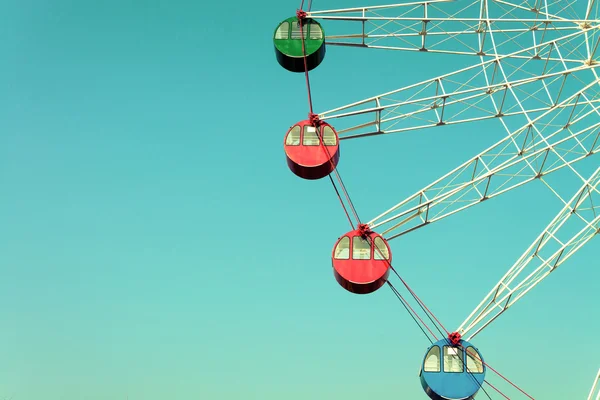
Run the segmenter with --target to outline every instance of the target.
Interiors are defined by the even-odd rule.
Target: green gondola
[[[298,17],[291,17],[281,22],[276,29],[274,33],[274,44],[277,60],[282,67],[293,72],[305,72],[300,26]],[[317,22],[310,18],[305,18],[302,27],[305,49],[307,60],[307,67],[309,71],[317,67],[323,60],[325,56],[325,35],[321,25]]]

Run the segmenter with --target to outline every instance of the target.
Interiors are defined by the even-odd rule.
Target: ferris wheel
[[[357,294],[370,294],[387,284],[431,343],[425,352],[419,374],[422,387],[430,399],[471,399],[479,393],[488,398],[509,398],[486,379],[486,373],[495,372],[526,398],[534,398],[491,367],[471,340],[572,256],[600,232],[600,166],[590,174],[583,174],[578,165],[600,151],[600,0],[434,0],[330,10],[313,11],[310,0],[305,10],[303,2],[295,15],[280,22],[273,35],[276,59],[285,70],[305,75],[309,102],[308,118],[291,126],[284,137],[284,149],[288,166],[297,177],[314,180],[329,177],[352,229],[338,238],[332,253],[333,276],[344,289]],[[390,241],[535,181],[541,182],[564,203],[562,208],[454,332],[449,332],[394,268]],[[340,156],[341,141],[411,131],[460,124],[475,124],[496,118],[507,136],[367,222],[360,219],[336,166],[345,161]],[[313,111],[309,73],[325,60],[327,45],[366,49],[444,53],[472,58],[471,66],[319,113]],[[545,177],[565,168],[571,170],[578,181],[578,190],[564,199]],[[389,280],[391,273],[402,283],[398,289]]]

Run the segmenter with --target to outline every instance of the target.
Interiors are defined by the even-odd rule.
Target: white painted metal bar
[[[437,122],[422,123],[423,117],[415,118],[422,114],[435,113],[436,109],[445,97],[444,107],[453,106],[452,110],[444,110],[446,124],[454,123],[453,118],[473,106],[475,102],[488,96],[493,102],[494,92],[508,88],[514,96],[511,102],[516,102],[521,110],[511,110],[505,113],[499,113],[500,109],[496,107],[479,108],[477,117],[460,119],[462,122],[479,120],[483,117],[490,118],[524,114],[529,111],[518,103],[519,99],[514,93],[514,88],[527,84],[535,86],[544,83],[543,89],[550,93],[546,82],[562,77],[563,83],[567,76],[572,76],[600,67],[600,64],[587,64],[582,62],[566,61],[561,57],[555,58],[554,64],[548,65],[551,61],[549,56],[544,62],[544,70],[542,74],[517,76],[511,79],[502,68],[501,63],[506,57],[497,58],[414,84],[330,110],[319,114],[321,120],[331,120],[357,116],[362,114],[379,113],[378,130],[374,132],[363,132],[350,136],[346,134],[367,127],[370,122],[364,121],[347,127],[337,125],[338,121],[327,121],[335,125],[342,139],[376,135],[429,127],[440,126]],[[438,93],[427,96],[416,96],[415,90],[423,91],[440,82],[464,82],[470,78],[476,77],[482,73],[487,74],[490,69],[498,70],[502,74],[496,82],[483,82],[476,86],[466,83],[446,93]],[[561,41],[541,43],[515,53],[526,53],[536,49],[544,48],[550,55],[550,51],[560,54],[557,50],[561,42],[583,33],[579,32],[562,37]],[[545,109],[555,106],[562,91],[562,86],[555,100],[546,104],[542,103],[531,110]],[[419,123],[405,129],[394,127],[399,122],[410,125],[414,122]],[[370,102],[379,102],[379,107],[369,107]],[[561,64],[559,71],[555,68]],[[533,93],[529,88],[528,93]],[[386,111],[385,116],[381,111]],[[373,115],[373,125],[375,120]]]
[[[376,100],[378,98],[386,97],[410,89],[434,82],[440,79],[446,79],[468,71],[472,72],[480,68],[493,65],[497,62],[514,55],[517,55],[531,51],[544,46],[548,46],[554,43],[571,39],[582,34],[580,32],[576,32],[571,34],[567,35],[556,41],[547,42],[525,48],[504,56],[498,56],[497,59],[487,61],[447,73],[434,78],[423,81],[390,91],[362,100],[327,111],[320,114],[320,118],[327,118],[329,114]]]
[[[506,88],[507,84],[498,84],[446,94],[441,94],[407,101],[388,104],[384,106],[328,116],[330,120],[375,112],[380,112],[393,108],[398,109],[412,105],[426,103],[435,104],[439,101],[444,102],[438,107],[425,106],[415,111],[403,113],[396,112],[394,117],[380,118],[376,121],[369,122],[343,129],[337,130],[341,140],[345,140],[363,137],[403,132],[446,125],[459,124],[497,118],[503,118],[534,113],[538,113],[553,109],[558,109],[572,106],[573,104],[558,105],[553,102],[542,107],[538,107],[527,110],[523,109],[509,112],[503,112],[491,109],[485,111],[486,115],[476,117],[455,119],[473,104],[468,101],[486,98],[491,94],[486,91]],[[405,121],[423,114],[437,113],[438,109],[446,110],[455,104],[462,107],[447,113],[442,125],[439,120],[434,121],[434,117],[430,116],[431,122],[396,129],[384,128],[396,121],[401,120]],[[538,83],[556,76],[566,74],[562,72],[508,83],[514,87],[518,87],[533,83]],[[375,124],[377,122],[378,126],[377,131],[353,134],[349,133]],[[573,69],[567,73],[583,71],[592,68],[600,68],[600,64],[594,67],[586,66]],[[420,122],[428,117],[422,116],[415,122]],[[600,99],[594,99],[589,101],[596,104]],[[448,101],[449,97],[453,100]],[[475,93],[469,96],[465,95]]]
[[[483,34],[482,38],[486,39],[488,31],[493,25],[496,32],[500,34],[509,34],[514,45],[521,46],[521,41],[514,38],[531,31],[533,43],[537,43],[536,32],[543,32],[541,40],[545,39],[547,33],[557,34],[562,30],[575,30],[590,29],[597,31],[600,27],[600,19],[592,18],[589,12],[583,18],[567,18],[547,13],[547,5],[542,9],[522,6],[503,1],[496,1],[488,4],[495,4],[495,15],[490,15],[490,8],[484,0],[473,0],[466,3],[465,7],[458,11],[450,6],[456,2],[432,1],[413,2],[370,7],[357,7],[333,10],[311,11],[307,15],[311,18],[326,24],[340,22],[361,22],[353,28],[349,25],[341,28],[347,32],[326,35],[326,45],[359,47],[374,49],[390,49],[406,51],[424,51],[432,53],[447,53],[459,55],[483,55],[487,57],[498,55],[508,55],[513,51],[506,51],[499,42],[490,49],[485,48],[486,40],[476,40],[470,45],[460,37]],[[516,17],[509,13],[504,13],[499,4],[511,7],[520,12],[524,17]],[[391,44],[376,43],[394,38],[406,42],[402,46],[396,41]],[[477,13],[473,6],[479,4],[481,8]],[[397,11],[401,15],[383,15]],[[443,39],[430,41],[427,37],[432,38],[440,37]],[[472,11],[474,16],[467,15]]]
[[[312,18],[316,18],[318,15],[325,14],[346,13],[355,12],[365,13],[367,11],[395,8],[405,7],[422,6],[426,4],[447,3],[457,1],[455,0],[428,0],[426,1],[412,2],[392,4],[388,5],[384,5],[370,6],[328,10],[312,11],[306,14]]]
[[[356,17],[337,16],[321,16],[316,12],[308,13],[308,17],[317,20],[363,21],[365,20],[378,21],[394,21],[417,22],[423,22],[423,17],[364,17],[360,16]],[[578,24],[585,23],[596,24],[600,23],[600,20],[570,19],[537,19],[535,18],[527,19],[490,18],[485,20],[491,23],[530,23],[553,24],[561,23],[570,24]],[[427,19],[432,22],[456,22],[456,20],[448,18],[439,18],[431,17]],[[481,19],[477,18],[461,18],[461,21],[466,22],[481,22]]]
[[[544,138],[526,146],[513,146],[517,138],[533,133],[531,127],[556,110],[549,110],[484,151],[443,176],[434,182],[368,222],[373,229],[383,227],[387,233],[396,232],[387,239],[393,239],[418,228],[439,220],[513,189],[586,158],[600,151],[597,138],[600,134],[600,122],[586,126],[589,117],[600,116],[598,104],[581,102],[578,106],[581,112],[568,129],[545,126],[548,133],[538,130],[537,138]],[[486,185],[485,196],[471,196],[468,201],[462,198],[480,185]],[[429,210],[429,218],[417,224],[411,219],[407,219],[410,215],[423,213],[425,209]],[[561,104],[569,104],[585,90],[596,86],[597,82],[592,82],[580,91],[565,99]],[[396,224],[392,230],[385,227],[395,220],[406,220],[406,225]],[[528,170],[530,165],[543,160],[543,165],[537,170]],[[585,149],[573,153],[568,146],[577,147],[583,144]],[[485,171],[477,171],[479,163],[487,166]],[[554,157],[554,162],[545,162],[550,154]],[[579,132],[572,129],[579,124],[583,124]],[[427,194],[428,200],[423,202],[423,194]],[[576,137],[583,139],[578,142],[573,142]],[[494,186],[489,188],[490,181],[494,181]],[[569,161],[563,157],[570,157]]]
[[[599,369],[589,394],[587,400],[600,400],[600,369]]]
[[[537,238],[460,326],[457,331],[470,340],[555,270],[600,232],[600,168],[598,168]],[[569,230],[575,222],[578,229],[573,235]],[[556,239],[566,231],[567,240],[560,240]]]

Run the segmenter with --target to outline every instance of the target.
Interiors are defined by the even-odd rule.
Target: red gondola
[[[374,292],[386,282],[389,274],[391,262],[391,252],[387,241],[380,235],[371,231],[367,225],[361,225],[355,230],[347,233],[338,240],[333,250],[332,261],[334,275],[339,284],[347,290],[356,294],[366,294]]]
[[[339,143],[338,136],[334,129],[328,124],[324,122],[319,122],[318,129],[314,127],[309,119],[297,123],[289,129],[285,137],[284,145],[288,166],[293,173],[302,178],[313,180],[322,178],[328,175],[336,168],[339,158]]]

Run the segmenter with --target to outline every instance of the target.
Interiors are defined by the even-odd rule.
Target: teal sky
[[[268,0],[264,2],[120,1],[4,1],[0,5],[0,399],[31,400],[286,399],[426,399],[416,376],[428,342],[387,288],[365,297],[346,293],[333,279],[330,257],[332,245],[349,227],[328,179],[314,182],[299,180],[286,167],[282,144],[286,129],[308,113],[304,77],[284,71],[276,62],[271,37],[277,22],[295,13],[297,2]],[[562,207],[544,185],[532,184],[391,242],[395,267],[448,328],[456,328]],[[583,399],[600,364],[598,298],[599,267],[597,238],[475,339],[487,362],[538,399]],[[339,170],[360,213],[370,219],[506,135],[497,120],[477,126],[446,128],[344,142]],[[310,75],[316,111],[326,110],[472,64],[473,59],[331,48],[324,63]],[[359,5],[359,1],[314,1],[313,8],[325,9]],[[566,189],[575,190],[570,171],[555,175]],[[580,167],[590,172],[599,162],[593,157]],[[489,374],[490,381],[504,389],[500,378]],[[508,388],[511,398],[522,398]]]

